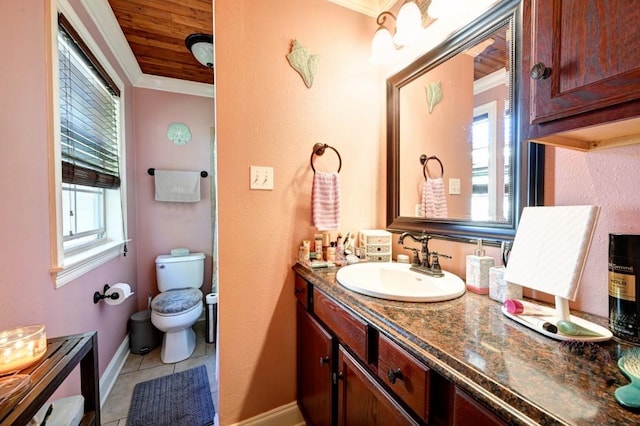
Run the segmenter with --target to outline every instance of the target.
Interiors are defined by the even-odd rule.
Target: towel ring
[[[339,160],[339,164],[337,172],[339,173],[341,169],[342,163],[341,157],[338,151],[333,147],[327,144],[320,143],[316,143],[313,147],[312,153],[310,159],[310,164],[312,169],[315,174],[316,170],[313,163],[314,155],[320,156],[324,154],[326,148],[333,150],[336,154]]]
[[[438,177],[442,178],[444,174],[444,168],[442,162],[436,155],[428,157],[424,154],[423,153],[420,157],[420,162],[423,166],[423,173],[425,180],[428,179],[427,172],[427,164],[430,160],[434,160],[438,162],[440,166],[441,170],[441,175]]]

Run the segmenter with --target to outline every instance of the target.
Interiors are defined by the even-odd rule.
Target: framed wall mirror
[[[387,80],[387,172],[387,224],[390,231],[424,231],[439,236],[456,239],[481,238],[498,241],[513,239],[523,206],[542,204],[544,148],[540,145],[520,140],[518,90],[520,67],[520,1],[507,0],[500,3],[445,41]]]

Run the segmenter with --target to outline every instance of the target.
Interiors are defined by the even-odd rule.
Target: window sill
[[[61,269],[52,271],[55,281],[56,288],[59,288],[87,273],[101,265],[119,256],[123,253],[123,248],[127,241],[120,241],[116,242],[112,241],[74,255],[65,257],[63,265]]]

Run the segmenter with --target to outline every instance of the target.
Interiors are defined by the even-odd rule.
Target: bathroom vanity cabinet
[[[296,275],[295,290],[297,301],[297,374],[298,404],[308,424],[316,426],[329,425],[420,425],[424,424],[445,425],[468,424],[469,419],[474,419],[474,424],[485,425],[501,425],[506,424],[493,414],[451,383],[430,369],[397,344],[390,338],[364,319],[353,313],[301,277]]]
[[[524,139],[585,150],[640,141],[640,118],[640,57],[635,50],[640,44],[640,10],[636,0],[595,0],[573,1],[549,0],[525,0],[523,4],[522,65],[522,128]]]
[[[340,285],[335,278],[339,268],[312,269],[298,262],[294,267],[297,323],[297,398],[299,407],[309,425],[469,425],[504,425],[529,426],[535,424],[640,424],[640,414],[623,409],[614,398],[615,389],[630,382],[616,367],[620,354],[632,345],[614,340],[587,347],[585,352],[542,335],[504,316],[500,304],[483,295],[468,292],[461,297],[444,302],[422,303],[390,301],[355,293]],[[605,327],[608,319],[575,311],[571,313]],[[599,355],[594,359],[595,348]]]

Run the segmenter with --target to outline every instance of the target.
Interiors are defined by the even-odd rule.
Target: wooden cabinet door
[[[637,0],[531,0],[531,8],[525,7],[525,21],[530,22],[531,28],[525,30],[523,37],[524,58],[523,63],[523,74],[532,69],[535,64],[543,64],[538,70],[538,79],[530,78],[530,122],[534,124],[543,123],[631,101],[640,99],[640,55],[637,50],[640,45],[640,8]],[[548,77],[543,71],[547,68]]]
[[[456,387],[454,393],[453,426],[465,426],[469,425],[480,426],[503,426],[507,424],[502,420],[471,398],[465,393]]]
[[[338,425],[342,426],[363,425],[371,426],[414,425],[418,424],[371,376],[344,348],[340,345],[338,359]]]
[[[330,426],[332,418],[332,352],[333,338],[325,329],[306,312],[302,305],[297,303],[297,400],[304,417],[309,424],[315,426]]]

